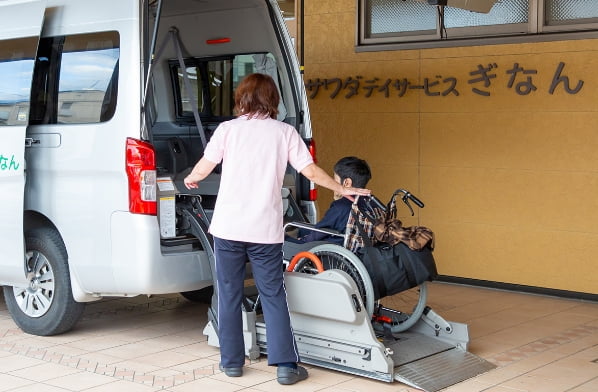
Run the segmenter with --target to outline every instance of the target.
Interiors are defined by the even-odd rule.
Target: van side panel
[[[124,261],[112,255],[110,218],[115,211],[128,211],[128,185],[125,169],[125,143],[127,136],[139,138],[140,122],[140,76],[139,17],[138,2],[111,0],[101,1],[73,1],[53,2],[48,9],[43,31],[43,37],[66,37],[59,87],[64,92],[58,102],[57,122],[29,126],[28,135],[41,141],[27,151],[30,176],[26,193],[26,207],[43,215],[53,222],[63,238],[68,254],[71,274],[84,292],[120,292],[123,288],[117,287],[114,275],[119,263]],[[93,53],[94,47],[86,47],[82,37],[86,34],[109,34],[118,36],[119,53],[118,64],[119,71],[117,104],[112,118],[106,121],[86,117],[84,105],[95,106],[105,93],[101,89],[96,92],[96,83],[105,84],[113,70],[97,60],[104,52],[96,52],[96,57],[89,62],[83,63],[85,55]],[[65,64],[68,39],[72,39],[75,49],[67,54],[81,57],[71,59],[69,69]],[[71,73],[89,73],[93,79],[73,81]],[[79,43],[90,52],[81,52],[77,46]],[[89,42],[91,46],[102,44],[101,40]],[[68,91],[71,83],[74,90]],[[79,119],[72,119],[78,113]]]
[[[118,257],[119,263],[114,266],[114,275],[116,286],[120,289],[117,293],[142,294],[152,293],[157,294],[179,292],[196,290],[212,284],[212,277],[209,263],[205,256],[205,252],[191,251],[177,252],[164,257],[161,252],[159,238],[159,227],[154,222],[155,217],[131,214],[127,212],[115,212],[111,217],[113,256]],[[111,293],[103,291],[107,295]]]
[[[25,277],[23,228],[23,211],[26,161],[24,155],[26,127],[28,122],[31,79],[33,74],[34,59],[43,18],[44,1],[17,2],[5,1],[0,4],[0,87],[0,160],[0,191],[2,199],[0,206],[0,243],[1,254],[0,261],[0,285],[14,286],[27,284]]]

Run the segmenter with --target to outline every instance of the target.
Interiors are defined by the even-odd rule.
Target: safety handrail
[[[307,230],[314,231],[329,235],[334,236],[344,237],[345,234],[332,229],[322,228],[317,228],[312,224],[301,222],[289,222],[284,225],[284,231],[286,232],[288,228],[302,228]]]

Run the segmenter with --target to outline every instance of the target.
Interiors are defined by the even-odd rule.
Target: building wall
[[[406,50],[356,53],[355,46],[357,1],[353,0],[305,0],[305,72],[319,163],[328,172],[340,156],[354,155],[367,159],[374,171],[370,187],[384,201],[397,188],[407,188],[427,204],[412,218],[401,203],[399,212],[405,225],[423,225],[433,229],[437,237],[435,254],[440,274],[444,275],[596,294],[598,290],[598,71],[598,39],[416,50]],[[319,208],[323,213],[332,199],[330,192],[320,189]],[[480,68],[487,68],[488,81],[481,78]]]

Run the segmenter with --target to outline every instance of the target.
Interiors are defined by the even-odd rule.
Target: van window
[[[119,50],[119,34],[114,31],[45,38],[41,38],[36,61],[33,86],[31,120],[31,124],[73,124],[96,123],[110,120],[115,113],[117,99]]]
[[[270,75],[278,85],[279,81],[276,62],[272,54],[266,53],[255,53],[213,58],[191,58],[185,59],[186,70],[191,86],[192,91],[188,92],[185,87],[184,77],[177,60],[170,60],[171,76],[174,87],[175,104],[177,120],[185,122],[193,122],[193,116],[190,93],[198,106],[198,110],[202,118],[215,121],[234,116],[233,110],[234,104],[234,92],[240,81],[246,76],[252,73],[258,72]],[[281,103],[279,107],[279,119],[284,119],[286,112],[281,95]]]
[[[29,108],[31,81],[31,71],[33,67],[34,58],[38,40],[37,36],[29,38],[24,38],[7,40],[3,40],[0,46],[0,125],[27,125]]]

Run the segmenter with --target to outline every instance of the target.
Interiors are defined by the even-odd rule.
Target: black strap
[[[183,80],[190,104],[198,132],[199,133],[203,149],[205,149],[207,142],[200,115],[199,114],[196,100],[192,92],[192,88],[186,68],[185,62],[182,54],[180,38],[178,34],[178,29],[174,26],[170,28],[169,32],[172,38],[173,44],[176,50],[176,53],[179,64],[180,70],[183,76]]]
[[[364,247],[364,250],[370,260],[371,269],[374,276],[370,277],[375,290],[376,300],[387,296],[387,289],[384,283],[384,279],[380,271],[378,264],[379,260],[378,257],[380,249],[374,246]]]
[[[405,269],[407,279],[411,287],[415,287],[419,285],[416,279],[415,272],[409,259],[408,252],[412,251],[403,243],[400,243],[394,246],[397,247],[398,251],[399,260],[402,260],[403,265]]]

